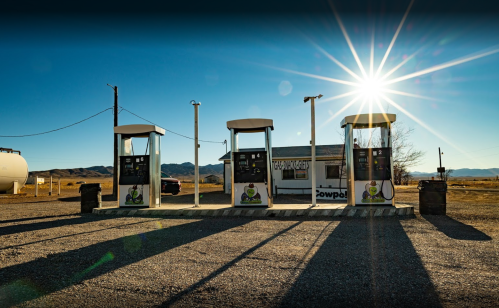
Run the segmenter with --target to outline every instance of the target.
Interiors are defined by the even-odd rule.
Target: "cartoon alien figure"
[[[366,184],[365,187],[365,191],[363,192],[362,199],[367,200],[372,199],[372,200],[376,199],[380,197],[381,188],[379,184],[376,183],[376,181],[370,181],[372,182]]]
[[[140,192],[137,188],[137,185],[133,185],[135,186],[129,188],[128,191],[128,193],[126,197],[126,203],[129,204],[141,204],[142,202],[143,197],[142,194],[142,188],[140,188]]]
[[[252,183],[250,183],[249,186],[245,186],[244,188],[244,192],[241,197],[241,202],[245,202],[249,203],[253,201],[253,203],[256,203],[261,202],[261,197],[259,193],[258,192],[258,188]]]

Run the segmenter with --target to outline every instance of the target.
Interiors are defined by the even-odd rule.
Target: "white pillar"
[[[346,163],[347,193],[347,206],[356,206],[355,194],[354,171],[353,164],[354,166],[353,155],[353,149],[354,145],[353,136],[353,125],[349,123],[345,125],[344,130],[345,128],[345,150],[344,148],[345,154]]]
[[[36,176],[35,179],[35,197],[39,196],[38,195],[38,176]]]
[[[59,176],[58,183],[58,195],[60,195],[61,191],[61,179]]]
[[[316,201],[316,169],[315,165],[316,161],[315,140],[315,110],[314,97],[312,97],[311,100],[311,154],[312,156],[311,161],[311,165],[312,173],[311,171],[312,183],[312,207],[313,207],[317,206]]]
[[[195,161],[195,203],[194,207],[200,207],[199,204],[199,175],[198,154],[199,145],[198,140],[198,108],[200,104],[201,103],[196,103],[194,104],[195,112]]]
[[[235,182],[234,178],[235,174],[235,164],[234,160],[235,156],[234,152],[238,152],[238,143],[237,134],[233,128],[230,129],[231,133],[231,187],[230,185],[231,193],[231,206],[234,207],[235,205],[235,193],[234,186]]]

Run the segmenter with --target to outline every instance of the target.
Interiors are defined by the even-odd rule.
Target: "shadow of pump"
[[[281,307],[442,307],[434,286],[419,257],[399,220],[395,218],[379,220],[344,220],[331,232],[286,294],[281,302]]]
[[[439,231],[443,233],[447,236],[451,238],[460,240],[483,241],[489,241],[493,238],[478,230],[473,227],[460,222],[451,218],[451,217],[439,215],[420,215],[425,219],[436,227]]]
[[[77,202],[81,201],[81,194],[80,196],[64,197],[59,198],[56,200],[63,202]],[[116,199],[112,194],[108,194],[106,195],[102,195],[101,198],[102,201],[116,201]]]
[[[0,269],[0,297],[3,307],[7,307],[17,305],[63,289],[86,280],[94,278],[175,248],[224,231],[246,224],[250,220],[228,220],[221,224],[214,224],[212,219],[206,219],[171,227],[133,235],[102,242],[74,250],[49,255],[29,262]]]
[[[0,227],[0,235],[19,234],[24,232],[28,232],[48,229],[67,226],[74,226],[84,224],[95,221],[99,221],[112,219],[115,217],[104,215],[96,217],[91,215],[72,214],[74,215],[68,215],[54,216],[62,218],[61,219],[45,221],[47,220],[35,221],[30,223],[9,225]],[[50,218],[50,216],[46,217],[38,218],[41,219]]]

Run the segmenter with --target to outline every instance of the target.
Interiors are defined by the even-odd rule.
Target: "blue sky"
[[[2,108],[2,136],[34,134],[60,128],[91,116],[113,105],[113,90],[105,84],[118,85],[120,106],[158,125],[183,135],[194,136],[194,109],[189,101],[200,101],[200,139],[221,142],[200,144],[200,165],[216,164],[225,151],[224,140],[229,139],[226,121],[244,118],[270,118],[274,120],[273,146],[306,146],[310,139],[310,103],[303,104],[303,97],[323,94],[324,98],[316,101],[316,144],[342,144],[340,121],[347,115],[358,114],[363,98],[339,113],[356,95],[332,100],[328,99],[359,88],[311,77],[311,75],[353,82],[358,80],[327,57],[332,56],[358,76],[362,74],[331,7],[318,5],[310,10],[292,10],[279,13],[279,5],[268,11],[240,14],[241,8],[235,12],[191,11],[182,7],[179,14],[158,10],[146,10],[138,14],[131,9],[111,16],[99,13],[39,13],[32,15],[22,10],[2,19],[0,39],[0,104]],[[499,140],[496,134],[499,111],[499,25],[496,12],[476,11],[472,13],[441,7],[433,11],[415,1],[404,22],[380,73],[386,73],[406,59],[411,58],[386,80],[407,76],[458,59],[465,59],[461,63],[385,86],[388,90],[410,93],[419,97],[387,93],[383,94],[403,109],[405,113],[381,99],[381,106],[396,114],[399,122],[415,130],[409,139],[416,148],[426,152],[423,162],[411,170],[433,172],[438,165],[438,146],[443,150],[442,162],[448,168],[498,168]],[[0,137],[0,146],[20,150],[32,171],[113,164],[113,115],[109,110],[85,122],[50,134],[19,138]],[[411,1],[399,1],[395,9],[382,12],[381,8],[352,10],[337,3],[337,12],[365,70],[369,73],[372,35],[374,32],[374,72],[379,66]],[[162,139],[162,163],[180,163],[194,160],[194,141],[167,132]],[[240,136],[240,147],[264,147],[263,133]],[[140,124],[146,122],[122,110],[118,124]],[[135,153],[145,152],[145,140],[135,140]],[[378,105],[373,103],[372,112],[380,112]],[[370,112],[367,103],[361,113]]]

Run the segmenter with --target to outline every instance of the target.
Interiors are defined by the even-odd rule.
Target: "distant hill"
[[[161,171],[173,177],[186,176],[194,175],[194,164],[188,162],[180,164],[162,164]],[[223,176],[223,163],[212,165],[211,164],[204,166],[199,166],[199,173],[203,175],[208,175],[212,174],[214,175]]]
[[[62,169],[55,169],[44,171],[37,171],[29,172],[29,176],[35,176],[47,178],[51,176],[58,178],[58,177],[65,178],[77,178],[82,177],[80,178],[93,177],[112,177],[113,173],[113,167],[96,166],[94,167],[84,168]]]
[[[451,177],[494,177],[498,175],[499,175],[499,168],[481,169],[472,169],[465,168],[461,169],[455,169],[451,175]],[[415,171],[410,173],[415,177],[425,177],[434,176],[438,173],[436,172],[421,172]]]
[[[55,169],[44,171],[37,171],[29,172],[29,176],[37,176],[47,178],[51,176],[65,178],[103,177],[112,177],[113,173],[113,169],[112,166],[95,166],[91,167],[85,168],[61,169]],[[170,176],[185,179],[191,179],[194,175],[194,164],[187,162],[180,164],[161,164],[161,171]],[[451,176],[454,177],[494,177],[499,175],[499,168],[481,169],[473,169],[463,168],[463,169],[455,169]],[[213,174],[218,176],[223,177],[223,173],[224,163],[202,166],[199,167],[199,172],[201,177]],[[421,172],[415,171],[410,173],[415,177],[428,177],[435,176],[438,172]]]
[[[113,166],[94,166],[92,167],[84,168],[62,169],[55,169],[44,171],[37,171],[29,172],[29,176],[37,176],[47,178],[51,176],[55,177],[68,178],[104,177],[112,177],[113,173]],[[190,178],[194,176],[194,164],[188,162],[180,164],[161,164],[161,171],[172,177]],[[199,172],[201,177],[213,174],[218,176],[223,177],[223,163],[213,165],[199,166]]]

